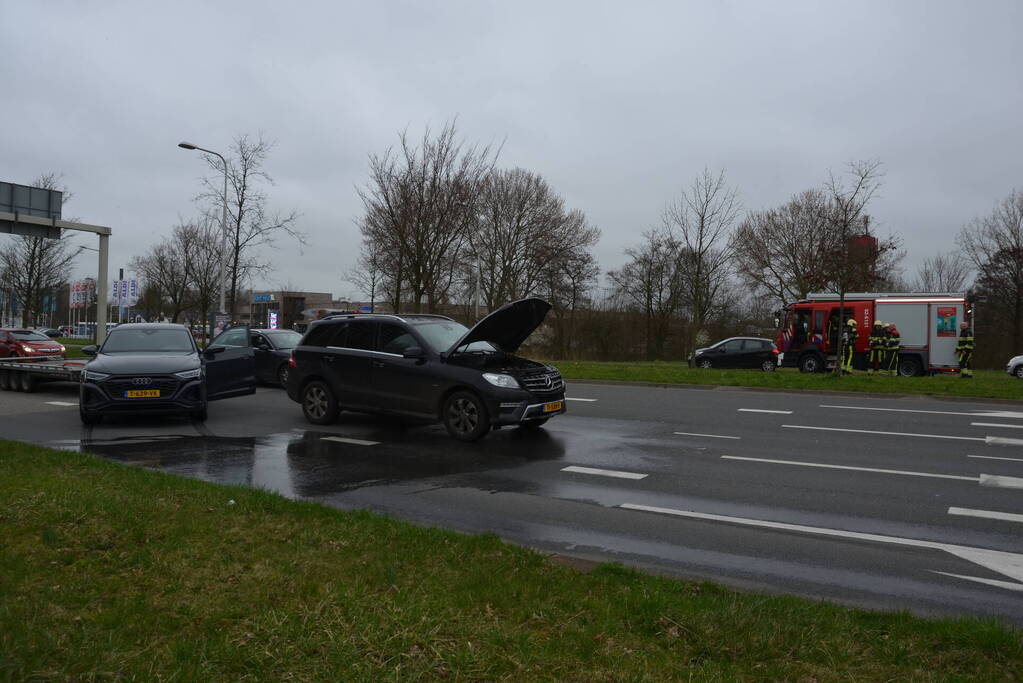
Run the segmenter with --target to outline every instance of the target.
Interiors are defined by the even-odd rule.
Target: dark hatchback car
[[[80,414],[83,424],[95,424],[105,415],[174,413],[187,414],[200,421],[206,419],[207,402],[255,393],[253,350],[248,347],[199,350],[186,326],[171,324],[139,323],[119,325],[110,331],[101,347],[87,346],[81,350],[87,355],[96,356],[83,367],[80,386]]]
[[[233,348],[251,346],[254,352],[256,380],[285,387],[290,369],[289,364],[291,352],[301,341],[303,335],[292,330],[278,329],[257,329],[244,326],[237,326],[226,329],[211,342],[208,348],[212,349],[220,347]]]
[[[709,347],[696,350],[691,359],[691,365],[700,368],[753,368],[769,372],[775,371],[779,364],[779,351],[772,341],[764,338],[744,337],[733,337],[721,341]]]
[[[564,382],[557,368],[512,355],[543,321],[552,306],[543,300],[532,298],[510,303],[481,320],[472,330],[444,316],[415,314],[399,315],[359,314],[332,317],[312,324],[299,346],[293,352],[293,366],[288,382],[288,397],[301,404],[306,419],[313,424],[330,424],[341,410],[395,414],[442,421],[450,435],[465,442],[482,438],[492,428],[511,424],[535,429],[554,415],[565,413]]]

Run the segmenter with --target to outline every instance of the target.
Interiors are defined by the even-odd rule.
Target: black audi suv
[[[467,442],[482,438],[491,428],[509,425],[535,429],[552,417],[565,412],[564,381],[557,368],[513,355],[529,335],[542,323],[551,307],[545,300],[530,298],[505,305],[469,329],[445,316],[418,314],[358,314],[335,316],[313,324],[293,353],[287,386],[289,398],[301,404],[306,419],[313,424],[330,424],[342,409],[361,412],[386,413],[440,420],[453,437]]]
[[[249,346],[236,348],[221,346],[200,351],[188,329],[184,325],[150,323],[121,324],[110,331],[101,347],[83,346],[82,352],[93,357],[82,369],[80,387],[80,414],[83,424],[96,424],[106,415],[176,413],[187,414],[200,421],[206,419],[208,401],[255,393],[253,349]]]

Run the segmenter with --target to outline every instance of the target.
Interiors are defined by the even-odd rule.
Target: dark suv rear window
[[[375,350],[375,332],[376,325],[371,322],[351,322],[348,327],[346,340],[343,346],[346,348],[365,350]]]
[[[302,345],[323,347],[329,345],[331,338],[341,325],[337,323],[321,323],[312,327],[302,341]]]

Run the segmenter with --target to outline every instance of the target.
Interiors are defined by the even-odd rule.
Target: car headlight
[[[82,375],[83,379],[91,381],[102,381],[107,379],[110,375],[107,373],[102,373],[88,370],[84,370]]]
[[[192,379],[199,378],[202,374],[202,368],[196,368],[196,369],[174,373],[177,378],[182,379]]]
[[[505,388],[521,388],[518,382],[512,375],[493,373],[483,373],[483,378],[493,385]]]
[[[62,345],[60,345],[60,353],[62,353],[62,354],[66,352],[66,347]]]

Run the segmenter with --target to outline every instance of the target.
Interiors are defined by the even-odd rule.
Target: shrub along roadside
[[[869,376],[862,372],[840,378],[830,374],[803,374],[792,368],[782,368],[775,372],[766,373],[759,370],[728,370],[691,368],[684,362],[621,362],[547,361],[560,369],[567,380],[576,379],[649,382],[654,383],[762,387],[797,390],[815,389],[819,390],[984,398],[1001,398],[1018,399],[1023,397],[1023,382],[1000,371],[976,371],[976,378],[966,379],[954,374],[905,378],[901,377]]]
[[[1023,675],[1023,635],[996,622],[970,619],[926,620],[903,614],[877,614],[794,598],[741,594],[711,584],[674,581],[604,564],[588,575],[550,562],[539,553],[505,544],[492,535],[470,536],[418,527],[365,512],[344,512],[255,490],[214,485],[107,462],[93,457],[0,440],[0,678],[114,678],[387,680],[416,678],[606,680],[660,680],[689,677],[718,680],[942,679],[1019,680]]]

